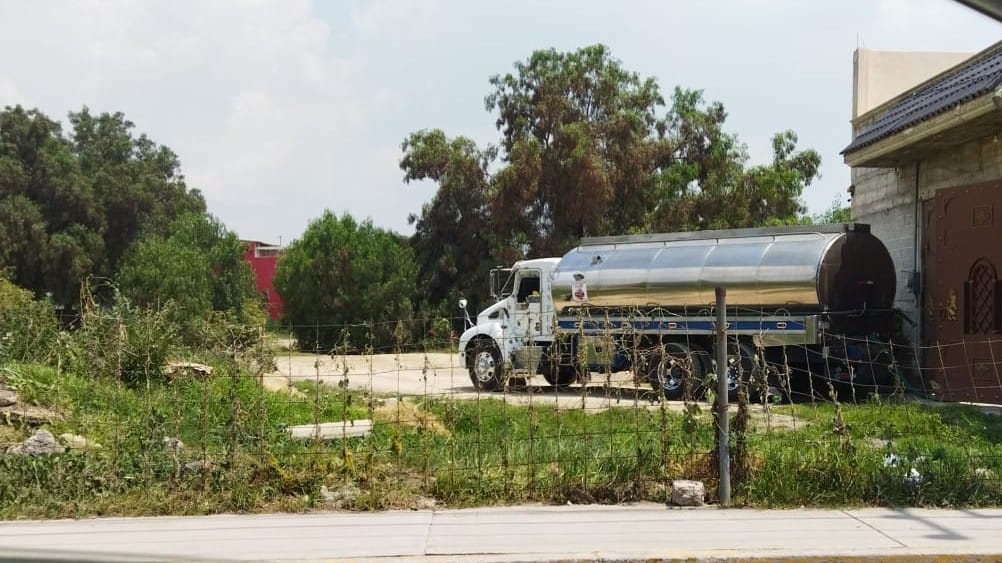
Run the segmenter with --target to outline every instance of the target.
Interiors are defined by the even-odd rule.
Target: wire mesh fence
[[[0,387],[8,391],[0,418],[0,517],[189,513],[242,510],[375,509],[399,507],[463,506],[537,501],[554,503],[671,501],[672,482],[683,479],[703,481],[708,502],[715,502],[717,478],[712,347],[699,327],[648,323],[663,312],[637,311],[614,318],[580,317],[559,332],[576,343],[562,355],[533,348],[525,336],[494,335],[504,354],[492,358],[496,385],[486,385],[477,354],[493,353],[459,340],[461,319],[279,327],[259,333],[254,343],[177,352],[166,375],[158,357],[130,360],[147,374],[127,381],[90,369],[63,349],[46,362],[10,361],[0,369]],[[765,333],[729,335],[731,475],[735,504],[758,506],[870,504],[919,505],[993,505],[1002,501],[1002,423],[991,406],[948,402],[993,397],[1002,390],[998,373],[1002,336],[926,346],[869,336],[848,337],[819,330],[824,344],[775,344]],[[120,363],[144,355],[141,343],[117,352]],[[735,318],[761,312],[734,310]]]

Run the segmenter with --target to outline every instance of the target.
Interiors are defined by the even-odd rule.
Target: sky
[[[376,225],[409,234],[408,217],[434,196],[434,183],[402,183],[400,143],[409,132],[440,127],[450,136],[465,135],[484,145],[499,140],[493,117],[483,106],[490,76],[506,72],[538,48],[572,49],[604,42],[628,70],[656,78],[666,95],[676,86],[703,89],[707,99],[721,101],[728,111],[727,129],[746,143],[753,165],[771,159],[770,136],[788,128],[798,132],[801,148],[812,147],[822,155],[821,176],[803,195],[810,210],[816,213],[845,198],[850,174],[838,153],[850,140],[852,57],[854,48],[976,52],[1002,38],[1001,25],[951,0],[655,0],[485,1],[465,0],[177,0],[171,1],[95,0],[0,0],[0,106],[20,104],[61,120],[86,104],[93,112],[120,111],[154,141],[169,146],[179,155],[187,182],[204,193],[210,211],[243,238],[288,243],[326,209],[373,220]]]

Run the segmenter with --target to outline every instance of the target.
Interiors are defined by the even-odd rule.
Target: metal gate
[[[923,320],[924,368],[933,388],[941,398],[948,400],[1002,403],[1002,259],[1002,215],[1002,185],[1002,181],[938,190],[934,198],[923,203]]]

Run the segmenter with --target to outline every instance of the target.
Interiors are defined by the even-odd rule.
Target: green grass
[[[0,454],[0,518],[106,515],[193,514],[229,511],[306,510],[317,506],[321,485],[335,491],[349,483],[362,492],[343,501],[344,508],[375,509],[420,505],[426,496],[450,506],[543,502],[666,501],[671,479],[696,478],[715,490],[712,419],[708,409],[688,415],[667,409],[623,407],[600,411],[513,405],[498,400],[417,402],[396,413],[379,397],[307,383],[297,385],[302,397],[264,391],[256,382],[223,361],[210,380],[185,379],[148,388],[131,388],[110,380],[71,374],[32,364],[0,367],[0,376],[26,400],[53,408],[64,415],[48,427],[55,433],[78,433],[101,444],[102,449],[34,459]],[[888,505],[901,506],[982,506],[1002,504],[1002,419],[964,406],[930,407],[908,402],[888,400],[857,405],[809,404],[772,407],[774,428],[765,433],[761,413],[754,413],[748,432],[734,432],[734,499],[737,504],[763,507]],[[331,443],[293,442],[284,431],[287,425],[374,417],[377,423],[371,436]],[[178,456],[163,445],[165,437],[179,437],[186,445]],[[209,470],[185,470],[185,463],[209,461]],[[13,427],[17,438],[24,438],[31,429]],[[899,462],[885,466],[886,455],[894,454]],[[908,478],[913,468],[922,479]]]
[[[886,402],[844,406],[840,409],[844,430],[835,432],[836,407],[827,403],[812,408],[812,422],[800,430],[750,436],[749,447],[754,465],[743,491],[745,502],[760,506],[789,506],[810,505],[833,506],[858,505],[911,506],[995,506],[1002,503],[1002,418],[965,406],[926,406],[916,403]],[[897,463],[887,464],[890,455]],[[909,477],[913,469],[918,475]]]
[[[46,517],[103,514],[163,514],[308,508],[311,501],[303,496],[315,493],[324,479],[329,479],[337,463],[331,449],[308,442],[293,442],[284,431],[287,425],[365,417],[368,411],[366,402],[353,393],[322,390],[302,384],[305,399],[267,392],[254,380],[222,366],[210,381],[187,379],[146,389],[133,389],[115,381],[78,376],[35,365],[16,365],[4,367],[2,375],[25,401],[47,406],[64,415],[47,427],[56,435],[65,432],[84,435],[102,448],[41,458],[0,455],[0,517]],[[184,463],[207,460],[212,466],[208,471],[185,471]],[[185,444],[178,456],[163,444],[166,437],[178,438]],[[18,428],[19,438],[30,434],[30,429]]]

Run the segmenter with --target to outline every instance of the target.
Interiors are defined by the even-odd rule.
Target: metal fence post
[[[721,506],[729,506],[731,498],[730,473],[729,432],[727,368],[727,332],[726,309],[726,289],[718,286],[715,290],[716,302],[716,367],[717,389],[716,431],[719,467],[719,497]]]

